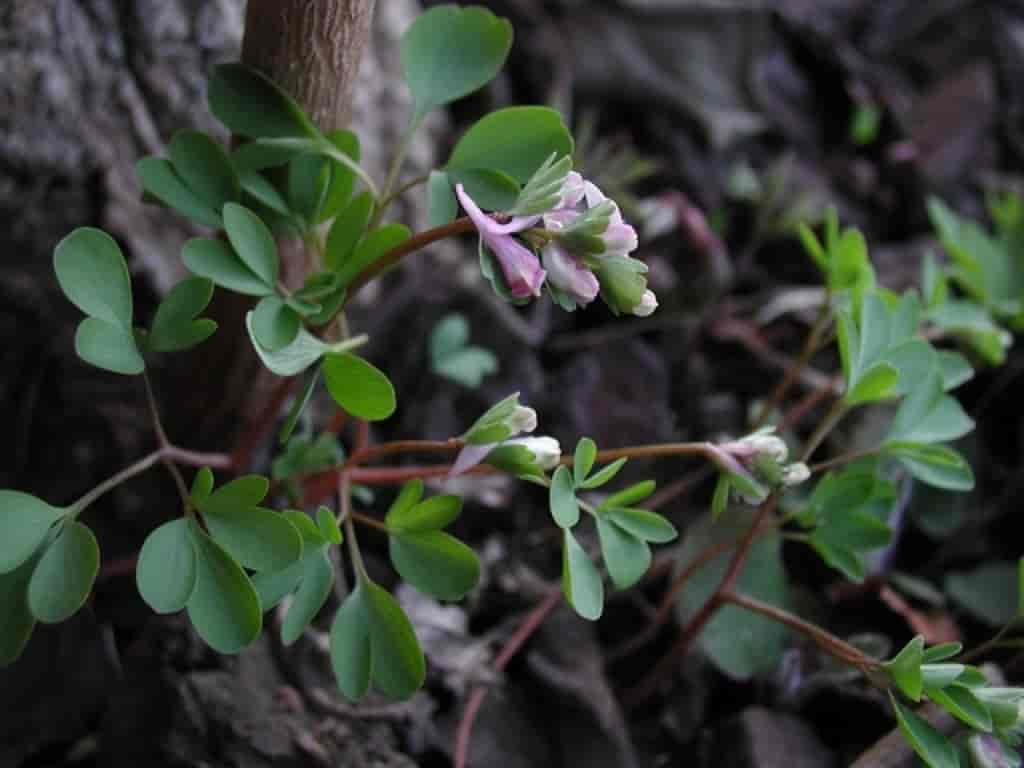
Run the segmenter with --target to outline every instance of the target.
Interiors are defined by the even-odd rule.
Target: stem
[[[667,677],[668,673],[678,660],[688,652],[692,643],[723,604],[723,595],[732,591],[762,526],[773,512],[777,502],[777,496],[773,494],[760,506],[752,524],[741,540],[735,553],[714,593],[683,628],[675,644],[654,666],[648,675],[633,688],[627,692],[624,698],[627,706],[633,707],[645,701]]]
[[[351,506],[351,480],[347,472],[342,472],[338,483],[339,515],[345,531],[349,553],[357,576],[360,581],[369,579],[357,541]]]
[[[320,151],[326,156],[340,163],[350,169],[366,186],[375,200],[379,199],[381,194],[371,176],[356,162],[340,151],[329,140],[325,140],[320,146]],[[269,142],[275,140],[269,139],[260,139],[261,142]]]
[[[880,662],[868,656],[859,649],[812,623],[773,605],[766,603],[744,594],[728,590],[721,593],[722,602],[730,603],[771,619],[807,636],[823,650],[840,660],[862,669],[880,667]]]
[[[535,606],[508,640],[496,658],[493,665],[496,671],[502,671],[544,621],[561,602],[561,586],[553,586],[543,600]],[[475,720],[489,689],[482,686],[475,686],[468,698],[456,732],[454,752],[454,768],[467,768],[469,759],[470,739]]]
[[[827,296],[825,301],[821,306],[810,332],[807,336],[800,354],[796,361],[791,365],[787,367],[785,375],[773,392],[770,398],[761,407],[754,425],[755,429],[760,428],[783,400],[785,396],[804,370],[817,349],[823,334],[828,325],[829,317],[829,305]]]
[[[158,462],[173,462],[196,467],[208,466],[220,469],[231,468],[231,458],[224,454],[205,453],[192,451],[169,445],[156,450],[107,479],[81,497],[70,506],[73,516],[77,516],[100,497],[114,488],[148,469]]]
[[[837,400],[833,405],[823,420],[812,434],[807,443],[800,461],[806,463],[814,452],[850,409],[842,400]]]
[[[975,648],[964,654],[957,661],[960,663],[967,663],[986,654],[990,651],[998,648],[1001,642],[1015,624],[1012,620],[1011,622],[1001,627],[995,635]]]
[[[826,461],[820,462],[809,467],[812,474],[816,474],[864,458],[870,457],[878,454],[882,450],[879,448],[875,448],[851,452],[838,456]]]
[[[371,229],[377,226],[385,211],[387,206],[396,196],[391,193],[409,148],[412,137],[422,122],[424,115],[414,114],[411,118],[409,124],[401,137],[392,159],[382,191],[378,198],[378,203],[368,228]]]
[[[403,184],[395,191],[387,195],[381,203],[381,211],[385,210],[390,204],[412,189],[422,184],[426,183],[429,179],[429,174],[424,174],[408,181]]]
[[[362,287],[393,266],[406,256],[432,243],[454,235],[467,233],[475,230],[474,226],[468,217],[462,217],[448,224],[422,232],[403,242],[380,257],[359,274],[349,285],[348,293],[345,300],[345,305],[355,296]]]
[[[453,438],[445,441],[409,440],[386,443],[364,449],[353,454],[348,461],[349,467],[366,463],[371,460],[400,453],[417,452],[429,453],[440,452],[453,452],[461,449],[463,444],[460,440]]]
[[[144,386],[147,397],[147,401],[154,429],[161,451],[165,451],[170,445],[160,417],[156,400],[148,374],[144,370],[143,375]],[[166,454],[161,456],[163,463],[172,477],[187,514],[191,509],[190,496],[183,477],[175,464]]]
[[[353,510],[349,514],[353,520],[369,527],[386,532],[388,531],[387,526],[374,518]]]
[[[77,516],[95,501],[106,493],[135,476],[145,471],[164,458],[164,449],[158,449],[107,479],[85,494],[69,506],[73,518]]]

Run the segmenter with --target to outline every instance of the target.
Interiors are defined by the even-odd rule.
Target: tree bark
[[[296,99],[324,132],[345,127],[349,122],[353,89],[365,45],[368,39],[375,0],[248,0],[242,61],[266,74]]]
[[[352,97],[362,55],[369,38],[375,0],[248,0],[241,61],[267,75],[292,96],[324,132],[346,127],[351,116]],[[261,367],[248,339],[243,318],[253,303],[249,297],[219,292],[210,314],[220,325],[216,335],[200,349],[200,355],[187,373],[189,381],[179,390],[187,399],[179,423],[191,437],[187,444],[199,443],[210,447],[229,448],[249,423],[258,419],[279,380]],[[300,242],[280,242],[282,276],[301,274],[303,254]]]

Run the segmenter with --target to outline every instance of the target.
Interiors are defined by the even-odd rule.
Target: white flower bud
[[[561,459],[561,450],[559,442],[550,436],[539,436],[537,437],[519,438],[506,441],[502,446],[515,445],[522,446],[532,453],[537,464],[541,469],[548,470],[555,468]]]
[[[512,434],[517,434],[521,432],[531,432],[537,427],[537,415],[535,410],[525,406],[517,405],[515,409],[508,418],[506,424],[512,430]]]
[[[641,317],[646,317],[651,315],[659,305],[655,294],[650,290],[646,290],[642,296],[640,301],[637,305],[633,307],[631,311],[633,315]]]
[[[764,432],[759,432],[742,438],[739,442],[748,447],[752,454],[769,457],[780,464],[784,463],[788,456],[788,448],[785,442],[776,435]]]
[[[811,474],[807,465],[801,462],[787,465],[783,470],[782,479],[783,485],[788,486],[795,486],[804,482],[810,478]]]

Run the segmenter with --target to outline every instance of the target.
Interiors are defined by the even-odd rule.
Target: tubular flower
[[[531,227],[538,221],[539,217],[514,217],[506,223],[500,224],[481,210],[465,191],[463,185],[457,184],[456,191],[459,201],[476,228],[483,243],[496,256],[511,295],[516,298],[527,298],[540,295],[546,274],[536,255],[513,236]]]

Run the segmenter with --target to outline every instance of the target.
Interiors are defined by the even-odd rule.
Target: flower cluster
[[[568,159],[557,162],[552,158],[539,169],[510,211],[489,215],[482,211],[461,183],[456,185],[456,196],[479,233],[482,259],[493,258],[499,267],[502,280],[496,287],[514,301],[539,297],[545,284],[555,301],[568,310],[587,305],[600,295],[613,312],[647,316],[658,306],[654,293],[647,288],[646,265],[628,255],[638,246],[636,230],[624,221],[617,204],[607,198],[598,187],[575,172],[567,172]]]
[[[788,448],[785,442],[774,433],[774,428],[768,427],[737,440],[710,445],[713,458],[722,470],[731,478],[733,487],[745,502],[756,505],[764,501],[771,489],[798,485],[810,478],[810,471],[806,464],[799,462],[788,463]]]
[[[518,393],[510,396],[488,410],[462,437],[465,444],[452,467],[449,478],[464,474],[482,461],[516,475],[525,476],[540,475],[558,465],[561,455],[561,449],[557,440],[547,436],[525,437],[514,437],[519,434],[533,432],[537,425],[537,415],[533,409],[518,404]]]

